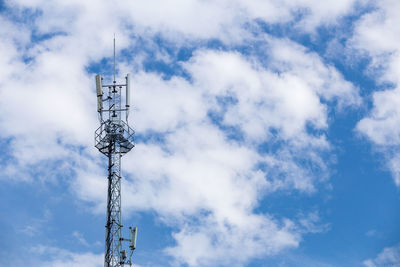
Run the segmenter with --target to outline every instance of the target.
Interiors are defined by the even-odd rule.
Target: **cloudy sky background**
[[[132,108],[129,123],[136,131],[136,147],[122,159],[123,181],[122,203],[123,225],[139,227],[138,246],[133,257],[136,266],[400,266],[400,193],[400,2],[395,0],[370,1],[366,0],[282,0],[253,0],[85,1],[8,0],[0,2],[0,208],[0,266],[103,266],[106,189],[106,159],[94,147],[94,130],[98,127],[94,75],[100,72],[109,82],[112,74],[112,39],[115,32],[117,40],[117,75],[119,81],[129,72],[133,78]]]

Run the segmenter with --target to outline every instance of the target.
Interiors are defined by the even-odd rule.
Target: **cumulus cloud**
[[[39,255],[43,255],[47,260],[33,262],[28,266],[61,267],[99,267],[104,266],[104,254],[95,254],[90,252],[82,253],[78,253],[63,249],[62,248],[39,245],[38,246],[31,248],[29,252]],[[141,267],[138,265],[133,263],[132,267]]]
[[[217,222],[209,218],[204,219],[206,222],[199,226],[185,226],[177,233],[173,235],[178,245],[166,249],[167,254],[173,256],[179,264],[186,263],[190,266],[208,266],[218,262],[218,265],[236,265],[240,266],[250,258],[270,255],[278,252],[285,248],[297,246],[300,240],[300,235],[291,233],[294,224],[290,221],[285,221],[279,226],[272,220],[263,216],[252,215],[246,220],[245,225]]]
[[[311,0],[281,1],[272,0],[262,1],[250,1],[238,0],[230,1],[226,0],[212,1],[204,1],[194,0],[186,1],[176,0],[165,2],[154,0],[145,3],[129,2],[119,2],[119,7],[132,18],[136,25],[152,32],[159,32],[167,37],[172,36],[177,37],[177,35],[192,38],[217,38],[226,42],[239,42],[250,36],[244,29],[245,26],[259,20],[269,24],[279,24],[293,22],[297,23],[296,27],[303,31],[312,32],[318,27],[322,25],[330,25],[335,24],[337,20],[351,13],[357,5],[365,2],[355,0],[325,1],[323,2]],[[153,6],[160,7],[154,10]]]
[[[39,11],[43,14],[36,21],[39,31],[43,33],[54,32],[72,32],[77,33],[85,31],[93,38],[87,38],[89,42],[101,44],[104,40],[101,36],[107,36],[111,29],[123,29],[130,28],[134,25],[136,33],[145,34],[162,34],[164,38],[170,39],[190,41],[194,39],[205,39],[216,38],[228,43],[242,41],[250,36],[245,28],[254,23],[258,20],[271,24],[278,24],[295,22],[297,29],[308,32],[312,32],[320,26],[336,24],[339,19],[352,13],[357,6],[364,4],[367,0],[331,0],[322,2],[314,0],[277,1],[273,0],[262,1],[226,0],[211,1],[191,0],[186,1],[178,0],[164,1],[152,0],[144,3],[140,2],[112,1],[112,3],[104,1],[99,2],[93,1],[72,1],[64,2],[59,0],[50,2],[41,0],[30,1],[22,0],[8,1],[8,5],[24,9],[28,8],[34,11]],[[98,35],[100,28],[103,35]],[[112,20],[104,19],[112,16]],[[78,26],[86,25],[82,28]]]
[[[377,81],[378,85],[384,89],[372,94],[372,102],[373,106],[369,115],[362,119],[357,126],[357,130],[368,138],[381,149],[383,150],[388,158],[388,165],[394,176],[396,185],[400,185],[398,173],[397,163],[399,155],[397,149],[392,150],[400,144],[400,133],[397,126],[400,122],[400,110],[397,103],[400,101],[400,67],[400,37],[399,39],[400,28],[398,27],[400,20],[396,12],[400,7],[399,2],[387,0],[385,1],[376,2],[374,11],[366,14],[357,22],[353,38],[349,42],[349,46],[356,49],[371,59],[368,72]]]
[[[101,254],[94,254],[89,252],[85,253],[75,253],[67,250],[54,247],[39,245],[40,246],[33,247],[30,252],[40,255],[45,255],[48,260],[38,263],[37,262],[38,266],[66,267],[66,266],[81,267],[81,266],[98,267],[103,266],[104,262],[104,256]]]
[[[137,211],[155,211],[163,222],[173,227],[175,243],[164,249],[178,263],[193,266],[209,266],[212,262],[224,265],[233,263],[243,264],[252,258],[275,254],[285,249],[299,246],[303,233],[323,231],[316,226],[317,215],[299,219],[277,218],[270,214],[255,211],[261,199],[278,190],[296,190],[307,193],[315,192],[318,184],[329,176],[329,161],[324,154],[332,149],[325,134],[329,126],[329,102],[339,109],[359,105],[358,89],[345,80],[333,66],[326,65],[317,55],[290,41],[265,36],[266,50],[260,55],[245,56],[238,51],[218,51],[205,48],[196,50],[187,62],[176,62],[187,73],[187,77],[173,75],[169,80],[158,74],[132,68],[128,59],[125,68],[133,73],[135,112],[131,118],[141,141],[134,150],[123,158],[123,169],[126,175],[123,187],[124,208]],[[0,122],[3,138],[9,138],[15,163],[7,166],[7,176],[30,175],[29,170],[35,170],[33,177],[41,177],[44,172],[56,178],[59,173],[72,177],[70,186],[80,199],[93,204],[95,212],[103,212],[106,184],[99,167],[102,157],[94,153],[92,132],[97,127],[92,74],[86,69],[110,54],[112,32],[117,31],[119,49],[134,47],[135,35],[141,34],[150,39],[160,33],[170,41],[180,42],[182,36],[189,40],[216,38],[232,43],[251,35],[244,25],[258,19],[273,23],[295,20],[296,12],[302,12],[303,30],[310,30],[324,23],[331,23],[351,11],[354,1],[333,1],[324,5],[303,1],[285,2],[281,5],[274,1],[216,1],[156,2],[165,8],[153,8],[154,1],[142,3],[61,1],[20,1],[8,2],[9,7],[32,11],[33,29],[24,29],[15,36],[6,34],[4,45],[11,49],[0,60],[1,79]],[[64,259],[45,263],[50,266],[76,265],[91,261],[100,262],[101,255],[72,253],[61,249],[49,249]],[[271,60],[266,64],[259,58],[268,56]],[[116,14],[115,20],[107,20]]]
[[[376,258],[372,259],[365,260],[363,263],[366,267],[378,267],[382,266],[393,267],[399,267],[400,265],[400,246],[398,245],[396,246],[384,248],[382,252],[378,254]]]
[[[359,101],[357,89],[343,79],[333,67],[323,65],[318,56],[306,52],[302,47],[287,41],[271,43],[271,54],[280,49],[291,56],[273,60],[267,69],[253,59],[247,59],[239,53],[203,50],[196,52],[191,59],[182,64],[190,76],[190,81],[176,77],[166,81],[154,74],[140,73],[135,77],[137,127],[152,137],[137,146],[134,151],[124,157],[124,169],[132,178],[132,184],[125,184],[124,201],[129,208],[137,210],[150,209],[161,215],[164,222],[180,229],[174,236],[177,245],[165,250],[176,257],[178,262],[196,266],[206,266],[212,262],[221,261],[221,255],[231,255],[220,264],[230,264],[234,261],[243,263],[252,257],[273,254],[284,248],[297,246],[301,239],[299,233],[321,231],[312,226],[315,215],[301,220],[299,226],[287,219],[278,220],[266,214],[259,214],[254,212],[259,200],[268,193],[281,189],[296,189],[303,192],[314,192],[316,183],[321,182],[314,173],[298,164],[299,160],[308,161],[315,173],[319,168],[319,179],[329,173],[321,155],[331,148],[323,132],[328,128],[327,107],[322,101],[337,101],[341,106],[357,105]],[[277,149],[272,153],[258,149],[260,145],[269,141],[277,143]],[[250,249],[238,254],[234,252],[246,243]],[[317,130],[315,134],[308,132],[307,126]],[[280,75],[274,72],[279,67]],[[194,243],[196,248],[189,249]],[[155,95],[163,96],[159,100]]]

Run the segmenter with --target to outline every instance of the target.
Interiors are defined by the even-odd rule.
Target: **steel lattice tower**
[[[114,40],[114,78],[112,84],[107,85],[103,85],[103,79],[100,75],[96,75],[97,106],[100,120],[100,126],[95,132],[95,147],[102,153],[108,157],[108,186],[107,209],[106,238],[105,236],[105,256],[104,267],[111,267],[122,266],[126,264],[132,265],[132,253],[136,246],[136,241],[137,227],[133,228],[129,226],[130,232],[130,239],[126,239],[122,237],[121,205],[121,157],[130,151],[134,146],[134,131],[128,124],[130,89],[130,75],[125,76],[125,83],[121,84],[117,84],[115,78],[115,38]],[[124,241],[129,242],[129,248],[130,254],[128,260],[127,251],[123,249]],[[124,88],[125,94],[125,107],[122,106],[122,92]]]

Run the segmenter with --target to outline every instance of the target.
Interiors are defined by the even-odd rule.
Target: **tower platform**
[[[95,147],[102,153],[107,156],[111,153],[118,153],[123,155],[130,151],[134,146],[134,130],[127,125],[124,121],[120,120],[112,121],[114,120],[108,120],[103,122],[100,126],[95,132]],[[110,149],[110,145],[113,145],[114,143],[116,147]]]

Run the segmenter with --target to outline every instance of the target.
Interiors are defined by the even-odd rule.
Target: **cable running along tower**
[[[114,51],[113,82],[110,84],[103,84],[103,79],[100,75],[96,75],[97,106],[97,110],[99,114],[100,126],[95,132],[95,147],[103,154],[108,157],[108,185],[107,208],[107,216],[105,246],[105,254],[104,267],[118,267],[126,265],[132,265],[132,254],[136,246],[137,227],[129,227],[130,235],[128,239],[122,237],[121,204],[121,157],[130,151],[134,146],[134,130],[128,126],[128,122],[130,94],[130,75],[125,76],[125,83],[117,84],[115,77],[115,36],[114,38]],[[124,245],[128,245],[129,255],[127,254],[127,250],[123,249]],[[121,94],[123,90],[125,95]],[[126,102],[124,106],[122,102]]]

